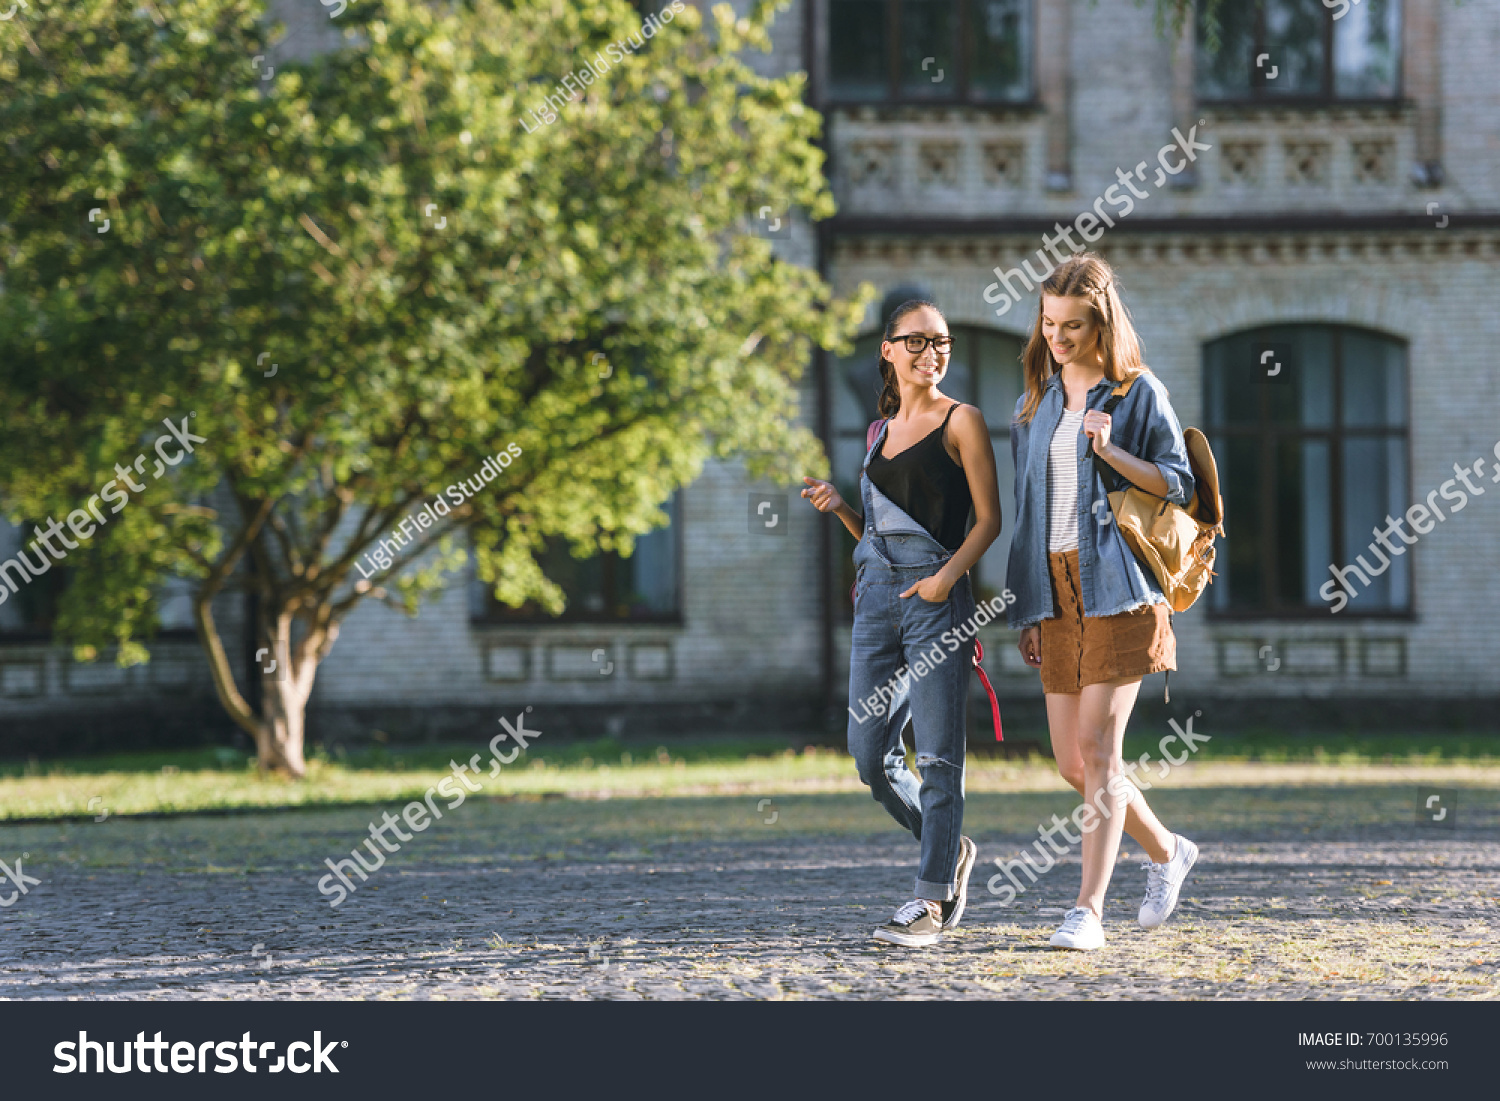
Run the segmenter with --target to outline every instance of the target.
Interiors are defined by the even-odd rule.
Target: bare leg
[[[1061,777],[1082,795],[1086,795],[1084,762],[1079,743],[1078,728],[1081,694],[1046,694],[1046,702],[1053,752]],[[1172,833],[1165,829],[1148,806],[1143,793],[1138,792],[1128,806],[1123,831],[1143,848],[1150,860],[1156,863],[1165,863],[1171,859],[1175,842]]]
[[[1127,782],[1122,789],[1115,777],[1126,780],[1121,757],[1124,730],[1139,689],[1140,677],[1122,681],[1084,686],[1080,694],[1078,716],[1078,741],[1085,772],[1085,800],[1104,816],[1091,832],[1083,833],[1082,853],[1083,875],[1076,906],[1089,908],[1102,919],[1105,894],[1115,866],[1128,803],[1140,794]],[[1117,795],[1108,790],[1112,781],[1116,781]]]

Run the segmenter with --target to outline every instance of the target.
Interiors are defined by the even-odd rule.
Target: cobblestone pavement
[[[996,857],[1014,857],[1033,823],[1068,803],[1056,796],[971,797],[970,829],[982,849],[964,924],[933,949],[907,950],[876,945],[868,934],[910,891],[917,848],[864,797],[839,795],[804,799],[783,810],[806,828],[754,827],[784,811],[746,799],[477,804],[451,827],[418,836],[335,911],[314,887],[323,857],[346,855],[384,808],[0,829],[0,860],[28,851],[24,871],[42,881],[0,914],[0,997],[65,999],[486,998],[733,999],[756,998],[1495,998],[1500,947],[1500,831],[1492,826],[1444,834],[1395,825],[1312,831],[1296,814],[1258,830],[1213,828],[1205,802],[1195,836],[1203,852],[1171,923],[1149,934],[1133,922],[1144,884],[1139,852],[1127,843],[1106,916],[1107,948],[1092,954],[1052,952],[1045,943],[1079,884],[1077,857],[1061,864],[1007,908],[985,889]],[[1171,811],[1189,825],[1196,805],[1184,798]]]

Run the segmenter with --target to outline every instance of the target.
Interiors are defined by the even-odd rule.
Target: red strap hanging
[[[1000,711],[997,698],[990,681],[981,665],[983,654],[982,643],[976,638],[975,642],[974,667],[988,695],[992,710],[992,719],[997,741],[1003,742],[1003,736]]]

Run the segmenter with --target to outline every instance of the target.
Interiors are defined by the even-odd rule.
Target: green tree
[[[801,75],[765,80],[738,59],[747,47],[769,48],[770,3],[739,19],[722,4],[708,27],[690,6],[648,38],[624,0],[473,0],[445,5],[369,0],[335,11],[345,46],[304,65],[271,57],[263,0],[34,1],[0,28],[5,187],[0,199],[0,491],[10,518],[60,516],[77,508],[164,432],[163,417],[203,438],[187,461],[131,475],[142,489],[66,557],[75,574],[59,609],[57,632],[87,658],[112,643],[122,664],[144,660],[163,578],[190,579],[196,624],[223,708],[255,739],[262,766],[302,775],[304,708],[316,674],[351,609],[370,598],[414,611],[474,547],[477,571],[503,601],[562,609],[562,594],[537,565],[545,538],[564,537],[577,554],[631,549],[635,537],[666,521],[659,506],[711,459],[751,453],[753,473],[785,479],[828,468],[817,439],[798,423],[796,380],[814,346],[844,348],[873,292],[839,302],[814,272],[772,259],[770,243],[750,234],[751,213],[766,205],[824,218],[833,210]],[[214,614],[214,598],[246,587],[256,595],[256,636],[280,664],[263,678],[258,714],[237,687]],[[510,447],[509,467],[431,527],[409,526],[412,538],[377,577],[366,555],[404,519]],[[547,123],[546,95],[598,54],[612,66]]]

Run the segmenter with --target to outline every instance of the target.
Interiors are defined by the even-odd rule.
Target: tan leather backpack
[[[1137,558],[1152,570],[1173,612],[1183,612],[1192,606],[1215,575],[1212,568],[1216,558],[1215,537],[1224,534],[1224,513],[1216,464],[1207,439],[1199,429],[1190,426],[1182,431],[1196,490],[1184,508],[1131,485],[1107,494],[1111,509],[1122,536]],[[1115,388],[1101,410],[1109,415],[1126,395],[1137,376],[1131,376]],[[1104,465],[1096,453],[1095,462]],[[1112,482],[1106,474],[1106,487]]]

